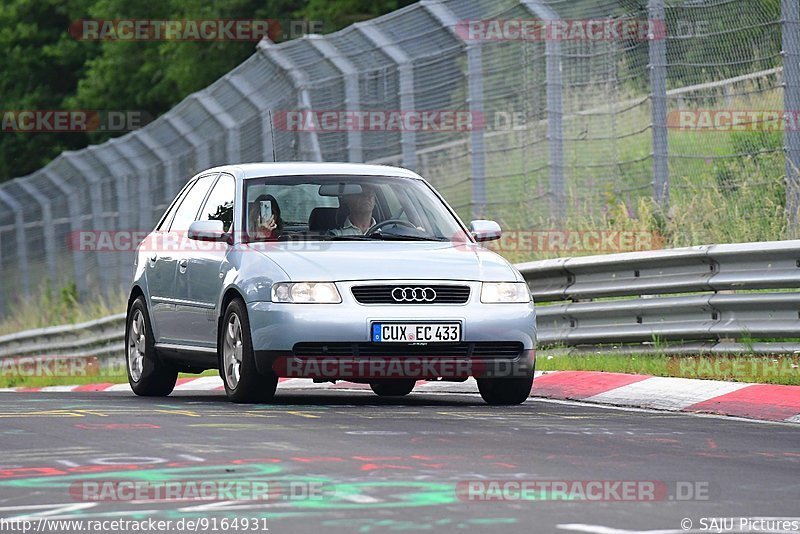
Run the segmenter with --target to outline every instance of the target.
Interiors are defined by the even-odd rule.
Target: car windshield
[[[243,215],[247,241],[316,240],[395,240],[418,241],[468,241],[462,225],[428,185],[419,180],[386,176],[310,176],[270,177],[245,180],[245,211]]]

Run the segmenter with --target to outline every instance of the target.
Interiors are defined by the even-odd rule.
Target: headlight
[[[273,302],[280,303],[341,303],[342,299],[334,283],[297,282],[293,283],[284,282],[273,284],[271,294]]]
[[[513,282],[491,283],[485,282],[482,284],[481,297],[481,303],[527,303],[531,301],[530,293],[526,283],[522,282]]]

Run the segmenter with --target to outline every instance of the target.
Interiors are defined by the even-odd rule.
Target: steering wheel
[[[400,219],[389,219],[377,223],[371,227],[366,231],[364,235],[369,235],[377,231],[385,226],[391,225],[391,224],[409,227],[409,228],[416,229],[417,227],[412,223],[406,220]]]

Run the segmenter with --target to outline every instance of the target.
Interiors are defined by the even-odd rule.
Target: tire
[[[244,302],[238,298],[231,301],[226,308],[219,334],[218,345],[219,349],[220,375],[224,383],[228,399],[236,403],[260,403],[269,402],[274,396],[277,388],[278,378],[276,374],[263,375],[258,373],[256,366],[249,321]]]
[[[529,397],[533,383],[533,375],[527,377],[505,378],[478,378],[477,381],[479,391],[481,396],[488,405],[514,405],[523,403]]]
[[[141,396],[167,396],[172,392],[176,384],[178,373],[176,368],[160,359],[155,348],[155,340],[146,304],[143,297],[139,296],[130,307],[127,314],[125,338],[126,342],[126,364],[129,383],[135,394]]]
[[[381,397],[404,396],[410,393],[415,386],[417,380],[411,379],[388,379],[390,380],[385,380],[370,382],[370,387],[374,393]]]

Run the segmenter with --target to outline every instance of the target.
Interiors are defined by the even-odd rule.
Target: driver
[[[371,185],[362,185],[362,193],[355,195],[346,195],[342,197],[345,204],[349,209],[349,215],[344,221],[341,228],[335,228],[329,231],[333,236],[359,235],[363,235],[367,230],[376,224],[376,222],[372,215],[376,201],[375,188]]]

